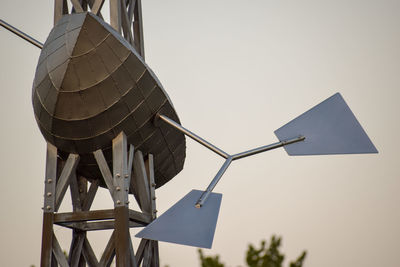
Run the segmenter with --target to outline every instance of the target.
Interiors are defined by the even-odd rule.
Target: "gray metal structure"
[[[197,190],[193,190],[184,197],[159,217],[159,220],[155,220],[139,233],[135,236],[138,237],[174,243],[191,246],[206,248],[211,248],[214,236],[220,207],[222,199],[222,194],[218,193],[210,193],[207,202],[200,208],[196,208],[194,204],[203,193],[203,191]]]
[[[185,140],[183,134],[168,127],[154,127],[153,122],[154,115],[161,111],[179,121],[172,104],[157,78],[144,61],[141,0],[110,0],[110,26],[103,21],[101,10],[105,0],[55,0],[54,17],[55,26],[43,44],[0,19],[0,25],[24,39],[42,50],[35,76],[32,95],[35,116],[41,131],[47,142],[47,148],[41,258],[41,266],[110,266],[115,258],[116,266],[159,266],[158,242],[142,238],[135,254],[129,232],[129,228],[146,226],[157,217],[155,189],[172,179],[183,167],[185,156]],[[96,258],[87,236],[87,231],[114,230],[100,259]],[[100,210],[89,210],[100,186],[106,187],[110,193],[114,203],[114,209]],[[54,224],[72,229],[73,235],[68,257],[64,255],[53,229]],[[72,212],[58,212],[68,187],[71,193]],[[133,193],[141,211],[129,209],[128,193]]]
[[[101,10],[105,0],[55,0],[54,15],[54,27],[42,48],[35,76],[32,95],[35,117],[42,133],[48,143],[46,166],[41,266],[110,266],[114,258],[117,266],[159,266],[157,241],[142,239],[135,253],[129,231],[133,227],[144,227],[156,218],[155,189],[172,179],[183,167],[185,156],[185,140],[183,134],[168,127],[155,127],[152,122],[155,114],[161,111],[179,121],[171,102],[158,79],[144,61],[141,0],[110,0],[110,25],[103,21]],[[87,235],[88,231],[113,229],[111,237],[100,259],[96,258]],[[114,202],[114,209],[102,210],[89,210],[99,186],[107,187]],[[72,229],[73,235],[68,259],[64,255],[53,230],[54,224]],[[60,213],[59,208],[68,187],[71,193],[72,211]],[[141,211],[130,210],[128,198],[128,193],[133,193]]]
[[[62,152],[82,154],[82,159],[76,171],[92,181],[101,177],[94,160],[90,153],[100,148],[104,150],[107,162],[111,165],[111,140],[122,131],[127,135],[128,141],[145,154],[152,153],[155,159],[155,171],[157,187],[162,186],[182,170],[185,157],[185,139],[183,134],[166,125],[154,126],[153,121],[155,114],[163,112],[179,123],[179,119],[167,94],[155,75],[136,51],[118,32],[100,18],[90,12],[84,12],[65,15],[59,20],[49,35],[42,49],[35,75],[32,94],[35,117],[42,133],[46,140],[56,146]]]
[[[273,144],[260,147],[232,155],[229,154],[180,125],[164,115],[158,113],[157,118],[163,121],[209,149],[225,159],[224,163],[205,191],[194,194],[193,191],[173,206],[157,219],[136,235],[138,237],[193,246],[201,246],[207,248],[211,248],[222,195],[216,200],[216,194],[212,192],[232,161],[281,147],[284,147],[289,155],[313,155],[379,153],[353,114],[341,95],[337,93],[285,125],[274,132],[280,141]],[[198,193],[197,202],[195,199]]]
[[[279,142],[234,154],[229,154],[180,125],[179,119],[167,94],[154,74],[144,61],[143,36],[140,0],[110,0],[110,26],[103,21],[101,11],[104,0],[70,0],[72,5],[70,15],[67,0],[55,0],[54,27],[44,45],[1,20],[0,25],[42,49],[34,81],[32,96],[35,116],[41,131],[48,143],[46,166],[41,266],[109,266],[115,256],[117,266],[159,266],[157,240],[208,248],[212,246],[222,195],[212,191],[233,161],[284,146],[289,155],[309,155],[379,153],[339,93],[334,95],[275,131]],[[155,189],[167,182],[182,170],[185,158],[185,134],[225,159],[224,163],[205,191],[193,190],[156,220]],[[87,236],[87,231],[114,229],[100,261],[94,254]],[[90,211],[90,208],[99,186],[107,187],[114,202],[114,209]],[[55,224],[73,229],[73,237],[68,259],[64,256],[53,230]],[[57,212],[69,186],[74,211],[65,213]],[[138,251],[134,253],[129,228],[147,226],[135,236],[142,238]],[[133,193],[141,210],[137,211],[129,209],[128,193]]]
[[[90,210],[92,204],[99,187],[99,180],[94,180],[88,188],[88,180],[77,173],[77,167],[81,158],[79,154],[70,154],[65,161],[60,158],[58,149],[48,142],[47,148],[44,203],[42,242],[41,266],[104,266],[109,266],[115,257],[116,266],[159,266],[157,241],[153,241],[142,239],[135,254],[129,231],[131,227],[143,227],[156,218],[154,167],[153,155],[149,154],[146,160],[141,151],[134,152],[134,147],[129,145],[125,135],[122,131],[117,137],[112,140],[112,148],[113,166],[111,170],[106,161],[103,151],[99,149],[93,152],[96,162],[113,200],[114,208],[102,210]],[[100,259],[96,258],[87,235],[87,231],[97,231],[99,230],[113,230],[110,238]],[[73,235],[68,257],[66,258],[53,230],[53,225],[58,225],[72,229]],[[129,208],[128,191],[132,187],[141,192],[138,196],[138,200],[141,211],[136,211]],[[59,212],[59,208],[69,187],[73,206],[71,212]]]

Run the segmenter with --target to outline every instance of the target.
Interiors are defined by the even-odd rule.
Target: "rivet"
[[[127,188],[125,190],[127,193],[129,189]]]
[[[81,189],[79,189],[79,193],[83,193],[83,190]]]
[[[116,187],[116,190],[119,191],[120,191],[120,187]]]
[[[157,185],[154,183],[152,183],[152,187],[155,187]]]
[[[156,200],[156,197],[153,197],[153,200]]]
[[[53,193],[49,192],[47,194],[48,197],[52,196],[52,194]]]
[[[51,209],[51,206],[47,206],[46,209],[49,210]]]
[[[127,201],[126,204],[129,204],[131,202]]]
[[[48,183],[52,183],[53,180],[52,179],[48,179]]]
[[[118,177],[119,179],[120,175],[119,172],[118,174],[117,172],[116,177]]]
[[[154,209],[154,213],[157,213],[159,211],[155,210]]]
[[[116,200],[118,201],[115,203],[120,204],[121,204],[121,201],[120,200]]]
[[[128,174],[125,174],[125,177],[126,179],[130,177],[129,176]]]

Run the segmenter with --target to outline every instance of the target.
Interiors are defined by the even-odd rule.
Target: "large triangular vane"
[[[349,154],[372,153],[379,153],[344,100],[340,93],[339,92],[327,99],[275,131],[275,134],[280,141],[295,137],[300,135],[305,137],[305,141],[283,146],[289,155],[312,155],[335,154]]]
[[[203,192],[198,190],[193,190],[158,218],[137,234],[136,237],[148,239],[168,242],[204,248],[211,248],[222,198],[222,194],[216,193],[211,193],[207,200],[201,208],[195,208],[196,201],[197,201]]]

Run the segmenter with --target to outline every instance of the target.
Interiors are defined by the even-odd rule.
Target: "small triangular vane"
[[[221,202],[222,198],[222,194],[216,193],[211,193],[207,200],[201,208],[195,208],[196,201],[197,201],[203,192],[198,190],[193,190],[154,221],[137,234],[136,237],[173,243],[204,248],[211,248],[214,236]]]
[[[284,147],[286,151],[289,155],[313,155],[336,154],[350,154],[373,153],[379,153],[344,100],[340,93],[335,94],[275,131],[275,134],[280,141],[286,140],[300,135],[305,137],[304,141],[288,145]]]

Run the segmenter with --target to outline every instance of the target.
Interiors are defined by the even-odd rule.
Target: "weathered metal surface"
[[[84,255],[85,259],[88,264],[89,267],[97,267],[99,263],[98,262],[94,252],[87,238],[87,236],[84,241],[82,253]]]
[[[130,251],[129,244],[130,241],[129,236],[130,235],[129,230],[129,218],[128,207],[124,206],[115,206],[115,234],[116,242],[115,246],[116,254],[116,267],[124,267],[129,266],[130,259],[129,255]]]
[[[41,266],[50,266],[50,265],[52,261],[52,256],[53,226],[53,213],[48,212],[44,212],[43,215],[42,237],[41,259]]]
[[[106,23],[93,14],[85,12],[63,16],[52,30],[43,47],[36,71],[32,95],[35,116],[41,131],[47,141],[55,145],[59,150],[69,153],[76,153],[82,155],[77,172],[90,179],[101,179],[101,175],[96,165],[92,152],[99,149],[103,150],[108,164],[111,164],[111,140],[123,130],[127,136],[128,142],[146,155],[150,153],[154,155],[155,174],[157,187],[162,186],[182,170],[185,158],[185,139],[183,134],[165,124],[155,127],[152,120],[159,111],[179,123],[179,119],[169,98],[158,79],[131,45]]]
[[[145,249],[150,241],[151,240],[145,239],[143,239],[141,240],[136,253],[136,257],[137,265],[140,265],[141,261],[142,262],[145,250]]]
[[[150,190],[149,183],[145,167],[145,163],[141,151],[137,151],[135,154],[134,159],[134,171],[135,169],[133,180],[139,200],[138,202],[139,206],[143,212],[151,213]]]
[[[86,233],[87,232],[74,230],[73,233],[73,240],[70,248],[68,260],[71,267],[77,267],[80,262],[82,254],[82,250],[84,241],[86,237]]]
[[[71,176],[75,177],[75,169],[79,161],[79,155],[74,154],[70,154],[68,158],[60,176],[58,179],[56,189],[56,200],[55,211],[57,212],[61,204],[61,202],[70,183]]]
[[[54,215],[54,223],[75,222],[84,221],[99,220],[114,219],[114,209],[109,209],[105,210],[83,211],[78,212],[74,212],[58,213]]]
[[[113,199],[114,197],[114,207],[124,206],[128,207],[129,202],[128,199],[129,184],[125,184],[126,177],[128,177],[127,165],[128,158],[127,160],[128,155],[127,148],[127,142],[125,134],[122,131],[117,137],[113,139],[112,143],[113,151],[113,184],[115,187],[114,194]]]
[[[55,202],[55,198],[57,175],[57,148],[52,145],[48,143],[47,145],[46,166],[44,196],[43,218],[42,235],[41,262],[41,266],[49,266],[52,264],[53,230],[54,210]]]
[[[53,254],[56,259],[58,264],[62,267],[69,267],[68,261],[67,260],[63,252],[57,239],[55,235],[53,233],[53,239],[52,246]]]
[[[99,262],[99,266],[101,267],[106,266],[110,266],[114,258],[115,254],[115,230],[114,230],[111,236],[103,253]]]

